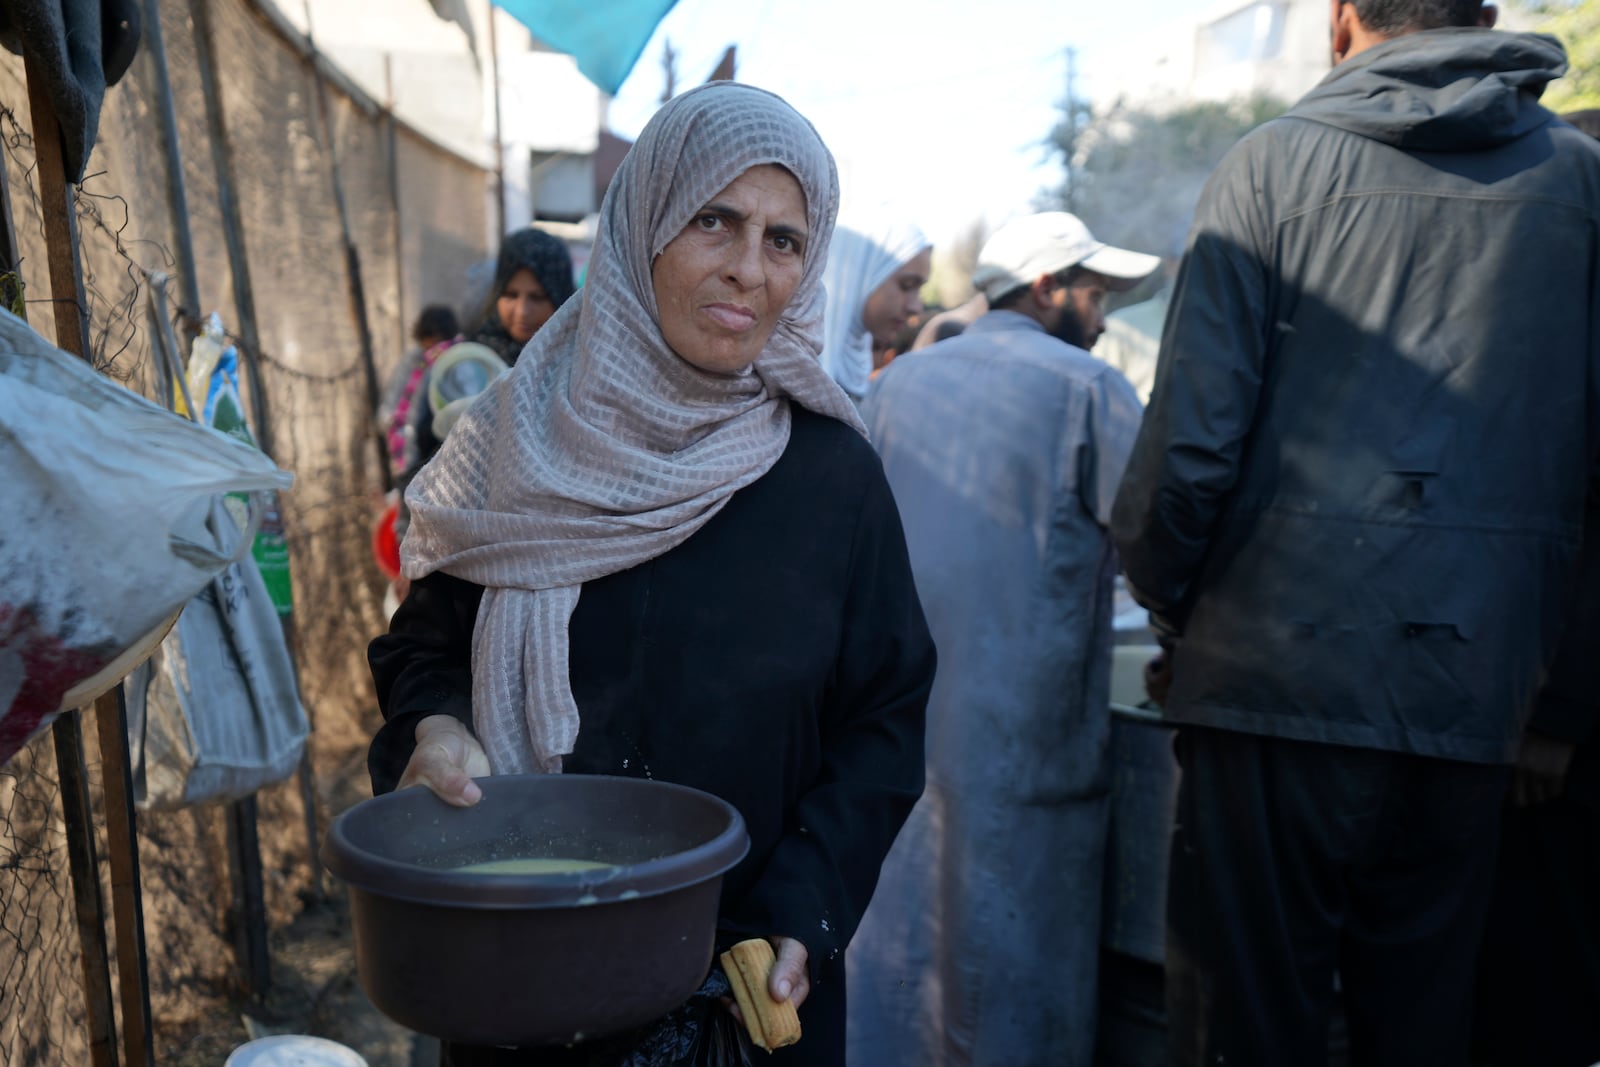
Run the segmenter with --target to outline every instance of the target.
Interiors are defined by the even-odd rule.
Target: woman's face
[[[500,320],[508,335],[518,344],[525,344],[554,313],[555,307],[533,272],[527,268],[520,268],[509,278],[497,299],[496,309]]]
[[[913,316],[920,315],[925,309],[919,293],[931,274],[931,248],[925,248],[876,288],[869,296],[863,307],[862,324],[878,346],[888,345]]]
[[[788,171],[775,165],[760,165],[745,172],[713,197],[657,256],[651,269],[662,337],[681,358],[697,368],[714,373],[741,373],[760,355],[801,281],[807,235],[806,201],[800,185]]]

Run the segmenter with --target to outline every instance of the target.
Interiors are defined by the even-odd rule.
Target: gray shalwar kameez
[[[962,334],[889,366],[862,408],[903,516],[912,567],[941,662],[928,709],[926,790],[884,865],[878,888],[849,952],[849,1062],[857,1067],[964,1065],[1086,1067],[1093,1057],[1102,874],[1108,799],[1110,619],[1115,559],[1106,531],[1113,499],[1142,414],[1135,392],[1119,372],[1047,334],[1035,321],[1014,311],[994,311]]]

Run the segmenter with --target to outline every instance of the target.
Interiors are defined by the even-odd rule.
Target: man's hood
[[[1412,151],[1480,151],[1518,138],[1549,121],[1550,113],[1537,102],[1547,83],[1566,73],[1566,52],[1553,36],[1474,28],[1451,28],[1410,33],[1381,43],[1338,65],[1288,113]]]

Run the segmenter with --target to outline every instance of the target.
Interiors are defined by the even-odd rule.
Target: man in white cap
[[[1108,699],[1114,555],[1107,534],[1110,508],[1142,414],[1134,390],[1122,375],[1087,352],[1103,328],[1101,304],[1107,292],[1130,288],[1159,267],[1159,258],[1104,246],[1075,216],[1054,212],[1020,218],[997,231],[981,252],[974,280],[992,307],[962,334],[888,366],[861,407],[901,510],[916,583],[942,660],[928,708],[926,789],[884,866],[877,891],[849,952],[850,1063],[883,1067],[966,1064],[1067,1067],[1090,1064],[1093,1056],[1102,869],[1110,779]]]

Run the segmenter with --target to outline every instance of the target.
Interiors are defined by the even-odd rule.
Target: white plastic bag
[[[55,715],[67,690],[106,666],[169,617],[230,562],[232,552],[207,525],[212,502],[221,492],[287,489],[293,478],[253,448],[173,414],[99,375],[80,360],[53,347],[18,318],[0,310],[0,552],[0,765]]]
[[[294,773],[310,731],[276,610],[253,557],[244,553],[191,600],[155,653],[132,673],[126,683],[135,798],[141,809],[167,810],[203,802],[236,800]],[[213,506],[211,525],[225,547],[232,547],[242,536],[220,499]]]

